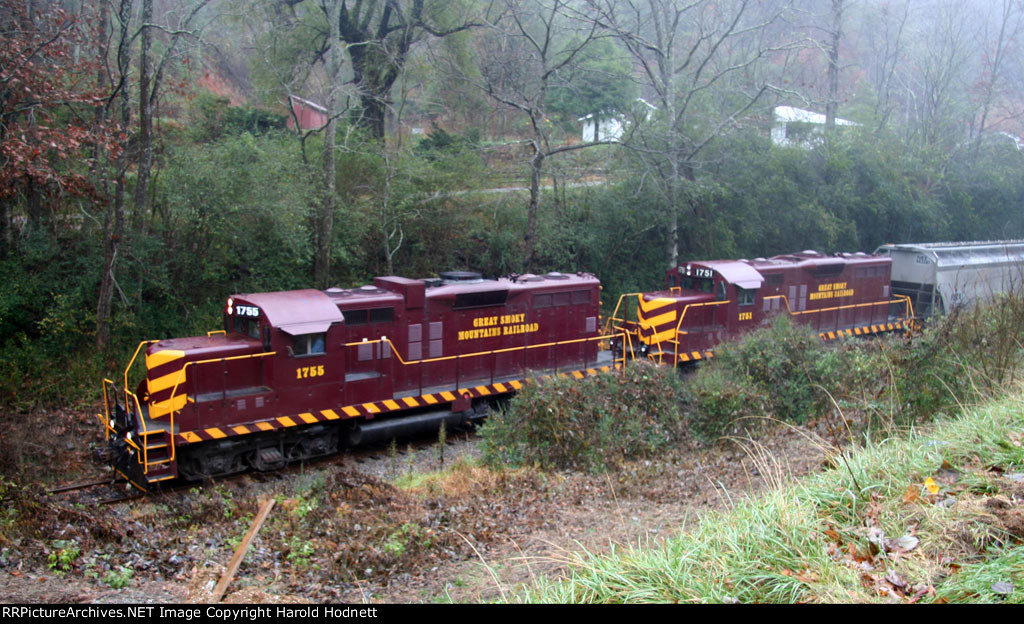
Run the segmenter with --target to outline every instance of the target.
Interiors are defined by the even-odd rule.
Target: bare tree
[[[169,61],[175,57],[179,43],[183,38],[198,39],[199,29],[193,27],[197,17],[210,0],[197,0],[183,17],[176,17],[173,12],[164,15],[160,23],[154,22],[153,9],[153,0],[142,0],[140,23],[138,31],[139,47],[139,68],[138,89],[139,93],[138,172],[135,189],[132,223],[134,232],[138,235],[142,233],[149,206],[150,180],[153,164],[153,142],[154,138],[153,115]],[[152,48],[156,30],[165,33],[168,37],[164,51],[154,60]]]
[[[131,121],[130,80],[133,4],[132,0],[120,0],[115,18],[116,38],[116,79],[107,105],[111,106],[120,101],[120,143],[114,166],[114,196],[111,202],[104,222],[105,257],[97,308],[97,347],[103,349],[110,339],[110,321],[114,289],[116,285],[115,270],[125,234],[125,203],[126,183],[125,179],[128,167],[128,144]]]
[[[867,72],[869,79],[874,91],[874,116],[880,129],[886,127],[893,113],[899,108],[900,98],[897,71],[902,68],[906,54],[906,33],[911,14],[911,0],[902,0],[902,2],[889,2],[873,4],[864,12],[860,30],[866,42],[866,49],[861,51],[861,62]]]
[[[966,19],[964,14],[973,10],[973,5],[949,0],[938,0],[929,4],[919,16],[912,36],[906,64],[899,73],[904,88],[908,138],[915,138],[922,146],[954,145],[962,135],[961,129],[969,112],[969,85],[972,66],[971,60],[972,42],[976,40],[977,21]]]
[[[524,270],[530,270],[534,263],[538,212],[541,201],[541,183],[546,159],[558,154],[609,142],[595,141],[573,144],[554,144],[548,116],[548,99],[551,89],[565,79],[563,75],[578,62],[586,49],[598,38],[608,36],[595,21],[580,21],[572,3],[561,0],[505,0],[502,13],[493,20],[493,28],[483,48],[480,66],[484,78],[481,87],[487,95],[499,103],[517,111],[527,119],[529,137],[523,140],[529,149],[530,180],[527,213],[527,229],[524,236]]]
[[[979,110],[973,125],[975,136],[975,152],[980,147],[983,135],[989,126],[990,116],[997,103],[1005,82],[1004,74],[1007,54],[1019,45],[1024,27],[1024,14],[1019,0],[1001,0],[997,13],[993,19],[986,20],[985,37],[982,43],[982,76],[979,88]],[[994,38],[987,33],[991,26],[997,33]],[[1007,99],[1012,99],[1016,96],[1012,95]]]
[[[839,79],[840,67],[839,63],[840,45],[842,38],[843,8],[843,0],[832,0],[832,27],[830,33],[830,40],[828,48],[828,98],[826,106],[826,127],[830,132],[834,130],[838,107],[839,91]]]
[[[706,234],[700,223],[707,220],[707,212],[687,201],[687,187],[695,183],[700,155],[712,140],[731,130],[767,94],[779,89],[762,67],[798,46],[784,30],[788,2],[756,2],[752,0],[587,0],[595,23],[618,36],[634,57],[645,81],[644,87],[659,109],[649,122],[637,117],[627,144],[645,166],[645,176],[655,181],[669,212],[668,260],[671,266],[678,264],[680,243],[679,206],[690,204],[693,218],[685,230],[691,247]]]

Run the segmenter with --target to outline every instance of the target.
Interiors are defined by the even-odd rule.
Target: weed
[[[128,586],[134,574],[133,570],[125,566],[118,566],[118,570],[110,570],[102,581],[107,585],[114,589],[120,589]]]
[[[286,559],[300,569],[306,569],[310,567],[311,559],[315,552],[315,548],[309,541],[303,540],[297,536],[293,536],[289,544],[289,550]]]
[[[388,535],[383,545],[384,552],[397,559],[402,557],[413,546],[420,548],[429,548],[431,544],[431,540],[427,531],[416,523],[404,523]]]
[[[444,457],[447,434],[445,421],[442,420],[439,430],[438,435],[437,450],[438,468],[443,470],[444,466],[445,457]]]
[[[55,549],[48,554],[48,567],[61,575],[71,570],[81,553],[79,546],[74,541],[62,540],[58,540],[53,543]]]

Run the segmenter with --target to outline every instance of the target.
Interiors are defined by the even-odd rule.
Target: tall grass
[[[1000,538],[1000,528],[977,515],[972,500],[1015,488],[1013,482],[999,477],[999,472],[1024,469],[1024,450],[1018,445],[1024,421],[1024,398],[1019,393],[988,406],[915,432],[906,439],[878,441],[847,455],[843,466],[751,499],[739,501],[724,514],[705,516],[693,530],[660,542],[616,549],[602,556],[584,552],[571,556],[571,571],[566,579],[543,580],[517,597],[529,602],[837,602],[983,600],[999,598],[977,578],[1015,580],[1020,588],[1023,550],[1019,540]],[[946,469],[960,476],[933,495],[923,484]],[[998,537],[982,540],[987,551],[963,538],[965,524]],[[917,538],[919,544],[902,550],[895,540],[904,536]],[[887,579],[906,585],[902,590]]]

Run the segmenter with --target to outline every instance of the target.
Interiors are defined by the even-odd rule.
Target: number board
[[[255,306],[239,305],[235,307],[236,316],[252,318],[259,318],[260,314],[259,308]]]

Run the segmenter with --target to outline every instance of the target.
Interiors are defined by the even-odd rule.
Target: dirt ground
[[[822,467],[826,453],[814,425],[798,429],[780,426],[758,435],[758,443],[728,441],[711,448],[684,447],[661,459],[638,461],[603,475],[519,471],[497,474],[458,460],[477,454],[478,442],[470,433],[450,436],[445,449],[445,466],[461,465],[449,479],[399,489],[393,481],[435,471],[439,466],[436,442],[420,441],[399,449],[372,449],[280,475],[248,475],[204,487],[178,490],[113,505],[98,505],[84,493],[45,495],[47,487],[86,480],[101,473],[84,459],[98,434],[89,414],[59,413],[38,416],[62,442],[46,445],[22,439],[14,426],[0,431],[3,450],[0,497],[11,511],[0,517],[0,603],[173,603],[206,601],[255,513],[259,499],[273,497],[279,500],[230,586],[224,602],[482,602],[508,600],[518,586],[540,575],[556,576],[564,572],[573,553],[660,540],[745,495]]]

